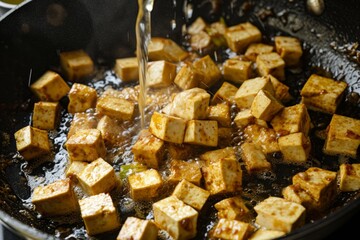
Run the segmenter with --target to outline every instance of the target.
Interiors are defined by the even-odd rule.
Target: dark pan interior
[[[0,216],[3,222],[26,236],[37,238],[49,238],[56,235],[54,230],[60,227],[55,223],[38,217],[36,212],[31,210],[27,201],[31,193],[23,168],[24,164],[17,154],[13,134],[17,130],[30,123],[30,115],[34,101],[28,87],[29,81],[36,79],[47,69],[59,70],[58,52],[83,48],[92,56],[98,66],[113,66],[115,58],[133,56],[135,49],[135,22],[137,11],[137,1],[104,0],[100,1],[90,0],[35,0],[26,2],[20,7],[11,11],[0,20],[0,137],[1,141],[0,164]],[[287,72],[287,84],[293,86],[296,94],[310,73],[318,73],[346,81],[350,86],[338,113],[360,119],[360,52],[350,44],[360,41],[360,5],[357,0],[337,1],[325,1],[325,10],[322,15],[316,16],[307,11],[305,1],[274,0],[242,1],[229,0],[182,1],[156,0],[152,16],[152,36],[169,37],[180,43],[182,35],[182,26],[193,21],[197,16],[201,16],[210,23],[222,17],[230,25],[249,20],[260,28],[265,34],[264,40],[269,42],[279,33],[296,36],[304,42],[304,72]],[[318,239],[329,234],[334,229],[360,208],[359,193],[341,194],[328,216],[293,232],[286,239],[301,239],[305,236],[310,239]],[[329,117],[312,113],[315,127],[321,128],[329,121]],[[325,159],[321,152],[315,152],[315,156],[322,162],[328,161],[327,165],[329,169],[335,168],[337,158]],[[35,172],[42,176],[54,166],[50,164],[36,168]],[[184,3],[193,5],[193,14],[184,14]],[[351,162],[360,162],[359,158]],[[80,226],[73,225],[73,230]]]

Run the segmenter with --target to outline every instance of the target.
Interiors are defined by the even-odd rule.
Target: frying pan
[[[137,9],[137,1],[105,0],[100,1],[90,0],[35,0],[24,2],[18,7],[11,10],[0,19],[0,137],[1,141],[0,164],[0,219],[6,226],[25,237],[36,239],[53,239],[60,238],[75,239],[77,233],[85,227],[80,223],[61,223],[41,218],[31,207],[29,200],[32,186],[29,180],[35,176],[54,179],[59,178],[61,174],[56,172],[57,167],[64,159],[58,158],[53,161],[47,161],[37,166],[28,166],[17,153],[13,133],[22,127],[30,124],[32,107],[35,101],[27,86],[49,69],[59,71],[59,52],[69,50],[84,48],[95,61],[97,66],[111,69],[116,58],[133,56],[135,49],[135,24]],[[304,52],[304,67],[302,71],[296,70],[287,71],[287,84],[293,88],[291,93],[295,96],[310,73],[317,73],[347,82],[349,87],[337,113],[360,119],[360,83],[359,50],[350,43],[360,42],[360,5],[357,0],[324,1],[324,11],[318,15],[308,9],[305,1],[276,0],[240,1],[231,0],[183,1],[156,0],[152,16],[152,35],[171,38],[181,44],[182,26],[191,22],[198,16],[202,16],[209,23],[223,18],[229,26],[244,21],[250,21],[264,32],[264,42],[271,42],[272,37],[280,33],[297,37],[303,42]],[[359,192],[342,193],[327,214],[288,235],[284,239],[321,239],[327,236],[357,212],[360,208]],[[324,156],[320,150],[311,154],[328,169],[336,169],[340,160],[336,157]],[[311,112],[314,128],[319,130],[324,129],[329,121],[329,116]],[[359,157],[347,160],[353,163],[360,162]],[[319,141],[312,144],[322,146],[323,142]],[[286,168],[279,167],[280,170],[286,173]],[[60,103],[66,107],[66,99]],[[54,146],[58,151],[62,146]],[[200,233],[205,231],[200,226]],[[202,234],[199,239],[204,238]]]

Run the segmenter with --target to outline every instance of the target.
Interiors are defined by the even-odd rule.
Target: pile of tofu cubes
[[[94,74],[94,64],[88,54],[82,50],[61,53],[60,58],[64,78],[58,73],[49,70],[29,87],[39,100],[34,105],[31,126],[26,126],[15,133],[17,150],[25,160],[30,161],[50,155],[52,150],[47,131],[56,131],[59,121],[60,99],[66,97],[70,100],[66,110],[74,116],[65,146],[69,162],[64,178],[47,185],[35,187],[32,196],[32,202],[39,213],[47,217],[80,213],[89,236],[110,231],[119,231],[116,239],[157,239],[159,230],[165,231],[174,239],[194,239],[197,235],[199,214],[210,198],[221,199],[215,203],[217,219],[208,235],[217,239],[270,239],[283,236],[305,224],[307,214],[313,211],[327,211],[340,191],[356,191],[360,189],[360,164],[350,162],[341,164],[337,172],[315,167],[311,167],[292,176],[292,183],[284,188],[281,196],[271,196],[259,202],[253,207],[242,199],[243,174],[252,175],[272,171],[272,163],[267,156],[280,152],[284,164],[302,164],[309,161],[312,143],[309,136],[312,126],[308,109],[332,115],[323,148],[324,155],[343,155],[355,160],[360,141],[360,120],[336,114],[347,86],[344,82],[314,74],[310,76],[301,90],[301,102],[291,105],[287,104],[293,99],[286,84],[285,68],[300,67],[303,53],[301,42],[296,38],[288,36],[275,36],[273,45],[262,43],[262,34],[256,26],[249,22],[228,27],[221,21],[209,24],[199,17],[188,28],[191,51],[186,51],[171,39],[153,37],[149,45],[149,60],[146,81],[149,88],[155,90],[175,88],[167,97],[157,95],[167,103],[160,108],[154,108],[148,127],[141,130],[131,148],[134,163],[143,166],[140,171],[134,171],[126,176],[128,195],[136,202],[152,202],[153,219],[144,219],[133,216],[123,220],[110,194],[122,186],[107,155],[108,149],[121,145],[127,136],[123,134],[127,129],[123,123],[133,121],[137,113],[139,87],[131,87],[120,90],[109,89],[100,94],[97,90],[78,81]],[[139,77],[137,57],[117,58],[113,69],[116,76],[125,83],[137,81]],[[215,62],[209,53],[215,48],[226,46],[234,55],[222,63]],[[80,200],[74,191],[74,184],[79,184],[85,195]],[[165,198],[162,191],[165,185],[175,186]],[[241,131],[242,140],[234,145],[233,139],[239,137]],[[72,83],[70,88],[65,79]],[[164,165],[167,173],[163,173]]]

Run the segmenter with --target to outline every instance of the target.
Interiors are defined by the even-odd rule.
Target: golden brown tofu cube
[[[133,119],[135,110],[135,103],[131,101],[122,98],[107,96],[105,97],[101,97],[97,102],[96,106],[96,110],[101,114],[120,120],[124,120],[124,121]]]
[[[304,172],[300,172],[294,175],[291,182],[295,185],[299,185],[299,187],[305,190],[318,204],[318,210],[321,211],[327,209],[334,201],[337,195],[337,172],[327,170],[316,167],[310,167]]]
[[[20,154],[25,160],[30,160],[50,153],[51,152],[49,139],[47,131],[35,128],[30,126],[27,126],[22,128],[15,132],[14,136],[16,141],[16,146],[17,150]]]
[[[96,195],[100,193],[106,193],[111,191],[116,185],[116,180],[115,171],[113,167],[107,162],[103,158],[99,158],[90,163],[79,173],[78,178],[80,184],[85,192],[89,195]]]
[[[236,220],[230,220],[222,218],[218,222],[215,226],[213,232],[212,236],[217,239],[222,239],[243,240],[247,239],[251,235],[253,231],[253,227],[248,223]]]
[[[225,33],[225,38],[230,49],[235,52],[238,53],[244,53],[246,48],[252,43],[260,42],[262,37],[262,35],[259,29],[255,26],[249,22],[245,22],[247,23],[242,23],[234,26],[228,27]]]
[[[301,58],[303,53],[301,44],[299,40],[300,39],[294,38],[296,37],[282,36],[275,36],[275,45],[276,51],[286,63],[286,66],[295,66],[299,65]]]
[[[223,148],[228,146],[231,145],[232,140],[233,128],[231,127],[218,127],[218,146],[219,148]]]
[[[267,44],[261,43],[251,43],[247,49],[246,48],[245,57],[247,58],[253,62],[255,62],[258,55],[260,54],[273,52],[274,48],[273,46]]]
[[[127,58],[124,58],[116,59],[115,63],[114,70],[117,76],[124,82],[134,81],[139,79],[139,70],[138,61],[137,57],[131,57]]]
[[[31,202],[35,205],[35,209],[41,214],[46,217],[53,216],[67,215],[78,211],[79,207],[75,194],[72,187],[70,179],[66,178],[67,179],[58,180],[44,186],[36,186],[32,194]]]
[[[183,202],[173,195],[168,197],[154,203],[152,207],[153,207],[153,212],[155,223],[162,229],[168,232],[171,237],[175,240],[180,239],[192,239],[196,236],[197,228],[198,212],[194,209]]]
[[[157,61],[149,62],[148,66],[146,79],[148,87],[157,88],[167,87],[172,84],[176,75],[176,65],[172,63],[162,60]]]
[[[302,132],[306,136],[308,135],[310,128],[311,120],[310,122],[310,117],[305,104],[300,103],[292,106],[286,107],[277,114],[275,116],[271,121],[271,124],[275,131],[281,136],[287,135],[293,133]]]
[[[272,53],[265,53],[258,55],[256,59],[257,69],[260,76],[265,76],[270,74],[276,78],[281,81],[285,80],[285,63],[278,53],[274,52],[270,52]]]
[[[179,144],[183,143],[185,132],[186,124],[186,120],[184,120],[180,118],[167,115],[159,113],[160,112],[154,112],[151,118],[149,129],[150,132],[157,137],[165,141]]]
[[[244,61],[237,59],[227,59],[223,64],[223,75],[224,79],[233,82],[237,84],[240,84],[251,77],[252,73],[252,63],[249,61]]]
[[[336,114],[334,114],[331,120],[329,125],[324,147],[323,149],[324,153],[331,155],[342,155],[349,156],[353,158],[356,158],[358,148],[360,144],[360,120]]]
[[[39,100],[44,101],[56,102],[68,94],[70,88],[61,76],[57,73],[49,70],[50,71],[45,72],[40,78],[30,85],[30,88],[32,92],[36,95]]]
[[[207,53],[214,47],[211,36],[205,31],[199,31],[201,32],[191,35],[190,40],[190,45],[192,49],[198,51],[202,54]]]
[[[128,240],[132,239],[137,240],[157,240],[158,238],[158,228],[154,223],[153,221],[149,220],[145,220],[135,217],[127,217],[127,218],[122,227],[116,239],[117,240]]]
[[[74,83],[71,88],[68,94],[69,101],[68,108],[68,113],[84,112],[88,109],[93,108],[95,108],[97,99],[97,93],[95,89],[86,85],[78,83]]]
[[[340,165],[339,172],[339,187],[341,191],[346,192],[352,191],[356,191],[360,189],[360,165],[359,163],[347,164],[349,163],[344,163]]]
[[[158,138],[153,135],[147,129],[143,129],[139,135],[138,139],[132,147],[131,151],[134,155],[134,161],[141,163],[149,167],[149,168],[153,168],[158,169],[162,162],[164,157],[165,150],[165,146],[164,141]]]
[[[171,183],[176,183],[176,184],[185,179],[186,180],[198,186],[200,186],[202,177],[202,175],[200,167],[198,163],[193,161],[186,161],[174,159],[170,161],[170,174],[168,180]]]
[[[303,205],[306,209],[308,214],[315,211],[318,211],[321,206],[321,203],[315,201],[309,193],[305,190],[300,187],[300,185],[296,184],[292,184],[282,189],[282,194],[285,199],[289,201],[297,203]]]
[[[96,128],[98,123],[98,119],[96,115],[93,113],[75,113],[72,121],[71,122],[70,128],[68,133],[67,136],[69,138],[76,132],[79,130],[88,129],[94,129]]]
[[[258,77],[256,78],[250,79],[243,82],[241,86],[238,89],[234,97],[234,99],[237,105],[240,109],[249,109],[255,97],[260,90],[264,90],[269,92],[270,94],[274,94],[274,90],[270,80],[266,77]]]
[[[264,153],[253,143],[250,143],[246,142],[241,145],[241,155],[242,159],[245,163],[245,166],[247,170],[250,174],[255,173],[267,171],[271,170],[271,166],[270,162],[268,162]]]
[[[249,125],[244,129],[245,137],[247,141],[252,142],[258,147],[266,154],[271,154],[277,152],[281,151],[280,150],[278,143],[278,137],[276,133],[273,129],[264,127],[257,124],[251,124],[253,125]]]
[[[200,83],[204,81],[204,74],[195,68],[190,64],[185,64],[185,65],[181,67],[174,80],[174,83],[179,87],[184,90],[189,90],[187,89],[195,88],[200,86]]]
[[[186,204],[190,206],[199,211],[201,210],[210,195],[210,192],[184,179],[178,183],[173,192],[172,195],[175,196]]]
[[[48,130],[54,130],[58,126],[59,120],[60,106],[58,102],[45,102],[41,101],[36,103],[35,102],[34,106],[32,118],[32,126],[39,129]]]
[[[193,35],[198,33],[206,29],[207,25],[207,24],[202,17],[197,17],[195,21],[189,26],[188,25],[187,32],[192,35]]]
[[[299,133],[292,133],[278,138],[278,142],[280,150],[283,156],[283,160],[287,162],[306,162],[309,156],[309,154],[311,149],[311,145],[310,138],[301,132],[297,132]]]
[[[202,169],[205,182],[205,187],[210,193],[212,195],[231,193],[234,193],[242,190],[242,172],[241,167],[239,162],[231,158],[220,158],[222,159],[214,160],[211,162],[206,162],[206,165]]]
[[[274,96],[279,100],[284,103],[289,102],[292,98],[292,97],[289,92],[289,87],[271,75],[268,75],[269,78],[273,86],[274,90]]]
[[[89,164],[88,162],[78,161],[73,161],[69,162],[65,172],[67,178],[71,179],[74,183],[77,183],[78,181],[78,177],[79,175],[85,167]]]
[[[130,175],[128,177],[129,186],[130,190],[130,194],[131,198],[135,201],[139,201],[150,200],[159,195],[159,188],[163,185],[163,181],[161,176],[157,170],[153,169],[149,169],[141,172],[137,172]]]
[[[60,64],[63,71],[68,80],[72,81],[76,81],[81,80],[86,77],[94,73],[94,63],[90,56],[83,50],[74,50],[76,51],[72,51],[62,52],[60,54]]]
[[[217,65],[209,55],[207,55],[197,60],[193,63],[193,66],[204,75],[204,78],[199,87],[206,89],[210,88],[212,86],[220,80],[222,76],[219,68]]]
[[[316,74],[312,74],[308,79],[303,87],[301,91],[302,101],[309,109],[322,112],[333,114],[336,112],[337,108],[341,101],[343,97],[344,92],[347,87],[347,83],[341,81],[337,81],[331,78],[323,77]]]
[[[84,222],[87,234],[91,236],[94,235],[114,230],[118,229],[120,226],[120,218],[114,205],[112,199],[110,195],[106,193],[102,193],[84,198],[79,201],[80,208],[81,212],[81,216]]]
[[[232,197],[224,199],[216,203],[214,206],[218,212],[216,216],[220,219],[222,218],[232,220],[241,220],[245,218],[246,216],[250,211],[246,206],[243,200],[240,196],[234,196],[236,197]]]
[[[274,197],[270,196],[261,202],[257,204],[254,208],[257,214],[256,223],[262,227],[271,230],[275,230],[282,231],[288,233],[295,229],[300,227],[305,224],[305,213],[306,209],[301,205],[278,197]]]
[[[123,135],[123,134],[126,129],[125,129],[124,125],[121,124],[121,121],[112,118],[105,115],[99,120],[97,127],[96,128],[101,131],[102,137],[104,141],[105,145],[116,146],[123,144],[123,140],[127,137]]]
[[[255,117],[262,120],[267,121],[271,121],[274,116],[277,113],[285,107],[270,93],[265,90],[260,90],[257,94],[253,100],[251,107],[251,114]]]
[[[170,39],[166,38],[157,37],[153,37],[150,42],[148,46],[148,48],[149,60],[154,61],[163,60],[171,62],[179,62],[183,60],[187,57],[188,57],[188,52],[181,48],[177,43]]]
[[[216,120],[218,122],[219,126],[226,127],[230,127],[231,125],[231,119],[230,106],[226,104],[215,104],[217,105],[209,106],[208,109],[208,119],[212,120]]]
[[[238,90],[239,89],[235,86],[225,81],[224,81],[220,88],[217,90],[212,99],[212,104],[222,103],[225,102],[229,104],[230,106],[234,101],[235,95]]]
[[[209,120],[189,120],[187,123],[184,138],[184,143],[195,144],[197,145],[208,146],[214,147],[218,145],[218,125],[217,121]]]
[[[104,158],[106,155],[106,150],[104,142],[101,135],[100,131],[96,129],[85,129],[83,130],[79,130],[73,134],[70,138],[67,139],[65,146],[67,150],[69,155],[69,159],[72,161],[87,161],[92,162],[100,157]]]
[[[285,235],[285,232],[281,231],[273,230],[271,230],[260,228],[254,232],[249,238],[249,240],[269,240],[276,239]]]
[[[237,161],[236,153],[234,148],[230,147],[225,147],[225,148],[208,151],[200,155],[200,159],[210,164],[214,162],[216,162],[223,158],[230,159]]]

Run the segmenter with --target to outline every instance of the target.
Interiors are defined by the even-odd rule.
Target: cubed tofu
[[[48,217],[53,216],[68,215],[78,211],[79,207],[76,196],[73,189],[70,179],[66,178],[66,179],[57,180],[47,185],[43,186],[39,186],[35,187],[32,196],[31,200],[34,205],[36,210],[42,215]]]
[[[333,114],[332,118],[328,127],[327,134],[324,147],[323,149],[324,153],[331,155],[344,155],[349,156],[356,159],[357,154],[357,150],[360,144],[360,120],[358,119],[348,117],[336,114]]]
[[[314,212],[314,211],[318,211],[321,206],[321,203],[315,201],[309,193],[305,190],[300,187],[300,185],[296,184],[291,184],[293,185],[289,185],[282,189],[282,194],[285,199],[289,201],[297,203],[302,205],[306,208],[307,214],[310,214]]]
[[[214,163],[212,162],[217,162],[221,159],[225,158],[227,159],[231,159],[235,161],[237,161],[236,153],[234,148],[230,147],[225,147],[225,148],[208,151],[200,155],[200,159],[204,161],[209,164]]]
[[[128,181],[130,190],[130,194],[131,198],[135,201],[141,201],[150,200],[158,196],[160,187],[162,187],[163,183],[162,177],[161,176],[157,170],[153,169],[149,169],[144,171],[134,173],[128,176]]]
[[[276,239],[285,235],[285,232],[281,231],[273,230],[263,229],[261,228],[259,229],[249,237],[249,240],[269,240]]]
[[[134,81],[139,79],[139,70],[138,61],[137,57],[129,57],[127,58],[120,58],[115,60],[115,63],[114,70],[116,74],[123,82],[127,82]]]
[[[265,90],[260,90],[255,97],[252,102],[250,110],[252,115],[257,118],[266,121],[271,121],[275,114],[277,113],[285,107],[270,93]]]
[[[184,179],[178,183],[173,192],[172,195],[175,196],[186,204],[190,206],[199,211],[201,210],[210,195],[210,192],[188,181]]]
[[[175,96],[171,104],[170,114],[181,118],[185,120],[202,119],[207,119],[207,110],[209,105],[210,99],[210,94],[203,89],[199,88],[191,88],[193,89],[186,90],[179,93]]]
[[[318,210],[321,211],[327,209],[334,201],[337,195],[337,172],[327,170],[316,167],[310,167],[304,172],[300,172],[294,175],[291,182],[295,185],[299,185],[299,187],[305,190],[318,204]]]
[[[338,106],[343,98],[344,92],[347,87],[347,83],[343,81],[337,81],[331,78],[323,77],[316,74],[312,74],[308,79],[302,89],[300,93],[302,97],[302,101],[309,109],[326,113],[333,114],[336,112]]]
[[[288,233],[295,229],[300,227],[305,224],[305,219],[306,209],[302,205],[286,200],[282,198],[270,196],[255,206],[254,209],[257,213],[256,222],[260,226],[269,230],[273,230],[282,231]]]
[[[230,106],[227,104],[217,104],[208,107],[208,114],[207,118],[210,120],[215,120],[217,121],[219,126],[224,127],[230,127],[231,125],[231,119]]]
[[[274,41],[275,43],[275,47],[276,51],[286,63],[286,66],[290,66],[290,67],[299,65],[301,58],[303,53],[301,43],[299,39],[294,37],[284,36],[275,36]]]
[[[251,235],[253,231],[253,227],[248,223],[236,220],[232,220],[221,218],[217,223],[214,228],[212,232],[212,237],[217,238],[215,239],[234,240],[243,240],[247,239]]]
[[[176,75],[176,65],[170,62],[162,60],[158,60],[160,61],[155,61],[149,62],[148,66],[146,79],[147,83],[147,87],[148,86],[152,88],[158,88],[167,87],[173,83]]]
[[[293,133],[302,132],[306,136],[308,135],[310,128],[311,120],[305,104],[297,104],[287,107],[283,108],[280,112],[275,115],[270,124],[280,137],[286,135]]]
[[[339,187],[341,191],[345,192],[356,191],[360,189],[360,165],[359,163],[347,164],[349,163],[344,163],[340,165],[339,172]]]
[[[176,197],[174,196],[170,196],[168,197],[156,202],[152,205],[154,218],[155,223],[162,229],[168,232],[171,237],[175,240],[187,239],[191,239],[195,237],[197,232],[197,226],[198,212],[193,208],[187,205]]]
[[[219,148],[223,148],[228,146],[231,145],[232,140],[233,128],[231,127],[218,127],[218,146]]]
[[[301,132],[297,132],[299,133],[292,133],[278,138],[278,144],[283,157],[284,162],[294,162],[292,163],[306,162],[309,157],[311,146],[310,138]]]
[[[83,78],[87,77],[94,73],[94,63],[89,54],[84,51],[85,50],[80,49],[80,50],[69,51],[63,52],[60,53],[60,64],[63,72],[69,81],[76,81],[83,80]]]
[[[117,236],[116,240],[127,240],[131,239],[138,240],[157,240],[158,238],[158,228],[153,221],[149,220],[146,220],[135,217],[127,217],[118,235]]]
[[[194,34],[190,36],[190,45],[192,49],[198,51],[202,54],[208,53],[214,46],[211,36],[205,31],[201,31],[198,33]]]
[[[79,130],[73,134],[70,138],[67,139],[65,146],[68,152],[69,158],[72,161],[87,161],[92,162],[100,157],[104,158],[106,155],[106,150],[104,142],[100,131],[96,129],[85,129],[83,130]]]
[[[105,145],[110,146],[117,146],[121,145],[126,137],[123,134],[126,129],[124,125],[119,120],[115,119],[112,118],[106,115],[104,115],[99,121],[96,128],[101,131],[101,134],[104,141]]]
[[[184,139],[186,124],[186,120],[177,117],[171,116],[157,112],[154,112],[151,118],[149,129],[150,132],[157,137],[167,142],[177,143],[179,144],[183,143]]]
[[[227,29],[225,33],[225,38],[227,42],[227,44],[231,50],[237,53],[244,53],[247,47],[252,43],[260,42],[262,38],[262,35],[259,29],[255,26],[249,22],[245,22],[240,24],[229,27]]]
[[[148,129],[143,129],[140,134],[138,138],[134,145],[133,145],[131,150],[134,155],[134,161],[141,163],[151,168],[158,169],[162,163],[164,158],[165,150],[165,145],[164,141],[156,137],[150,133]]]
[[[192,64],[184,64],[178,72],[174,80],[174,83],[183,90],[187,90],[193,88],[199,87],[200,83],[204,81],[204,74],[192,66]]]
[[[243,109],[237,113],[234,119],[234,122],[237,128],[242,129],[249,125],[254,124],[267,128],[268,126],[267,122],[264,120],[255,118],[252,114],[250,109]]]
[[[261,150],[253,143],[246,142],[241,145],[241,155],[242,159],[245,163],[246,170],[251,174],[254,173],[269,171],[271,170],[271,166],[270,162],[268,162],[265,155]]]
[[[58,102],[47,102],[42,101],[34,103],[34,106],[32,118],[32,126],[39,129],[46,130],[54,130],[58,126],[59,120],[60,106]]]
[[[71,88],[68,94],[69,101],[68,108],[67,108],[69,113],[84,112],[88,109],[93,108],[95,108],[97,99],[97,93],[95,89],[86,85],[78,83],[74,83]]]
[[[163,60],[171,62],[179,62],[183,60],[187,57],[188,57],[189,53],[180,47],[177,43],[170,39],[169,38],[153,37],[150,42],[148,46],[148,50],[149,60],[154,61]]]
[[[227,198],[220,201],[215,204],[214,205],[214,206],[218,212],[217,213],[217,217],[220,219],[225,218],[223,219],[234,220],[239,220],[246,219],[246,217],[249,213],[250,211],[246,206],[243,200],[240,196],[235,196],[233,197]]]
[[[244,130],[246,140],[250,142],[252,142],[258,147],[266,154],[270,154],[275,153],[280,151],[280,149],[278,143],[278,137],[276,133],[273,129],[264,127],[256,124],[251,124],[253,125],[248,125]]]
[[[80,161],[73,161],[69,162],[65,172],[67,178],[71,179],[73,182],[77,183],[78,181],[78,177],[79,175],[85,167],[89,164],[88,162]]]
[[[91,236],[94,235],[114,230],[118,229],[120,226],[120,217],[113,203],[111,196],[107,193],[101,193],[99,194],[84,198],[79,201],[80,208],[81,212],[81,216],[84,222],[87,234]]]
[[[170,161],[170,172],[168,180],[171,184],[172,183],[178,184],[180,181],[185,180],[198,186],[200,186],[202,177],[202,175],[200,167],[198,163],[194,161],[186,161],[174,159]]]
[[[250,109],[250,108],[255,97],[260,90],[264,90],[269,92],[270,94],[274,94],[274,90],[270,80],[266,77],[255,77],[257,78],[250,79],[243,82],[242,84],[238,89],[234,97],[234,100],[239,108],[242,109]]]
[[[31,91],[33,92],[40,101],[45,101],[56,102],[60,100],[62,98],[67,95],[70,90],[70,88],[68,85],[61,76],[57,73],[49,70],[45,72],[42,76],[33,83],[30,86]]]
[[[47,154],[50,154],[51,151],[49,139],[47,131],[36,128],[29,126],[27,126],[22,128],[15,132],[14,137],[15,137],[16,145],[17,150],[20,154],[25,160],[29,160],[40,157]]]
[[[202,17],[197,17],[195,21],[191,23],[192,24],[188,26],[187,31],[190,35],[193,35],[198,33],[206,29],[207,25],[207,24]]]
[[[273,86],[274,90],[274,96],[279,100],[284,103],[286,103],[293,99],[289,92],[289,87],[271,75],[266,76],[269,78]]]
[[[79,173],[78,178],[80,184],[83,190],[89,195],[96,195],[100,193],[106,193],[111,191],[117,184],[116,180],[115,171],[113,167],[107,162],[103,158],[99,158],[90,163]]]
[[[184,138],[184,143],[186,143],[205,146],[216,147],[218,144],[218,125],[217,121],[209,120],[189,120],[187,123]]]
[[[132,120],[134,116],[135,108],[135,103],[129,100],[127,100],[123,98],[107,96],[104,96],[99,98],[96,105],[96,109],[99,113],[116,119],[125,121],[128,120]]]
[[[205,181],[205,187],[210,193],[212,195],[231,193],[240,192],[242,189],[242,172],[240,164],[238,161],[231,158],[222,158],[217,160],[213,160],[209,162],[206,162],[205,166],[202,168],[203,172],[203,176]]]
[[[209,55],[207,55],[197,60],[193,63],[193,66],[204,75],[204,78],[202,82],[201,81],[199,87],[206,89],[210,88],[212,86],[220,80],[222,76],[219,68],[217,65]]]
[[[220,88],[216,91],[211,101],[212,104],[222,103],[224,102],[230,105],[234,103],[234,101],[235,95],[238,90],[238,88],[232,84],[228,83],[229,82],[224,81]]]
[[[236,84],[240,84],[246,80],[250,79],[252,74],[252,63],[249,61],[244,61],[237,59],[227,59],[223,64],[223,76],[225,80],[230,81]]]
[[[270,52],[272,53],[265,53],[258,55],[256,59],[257,69],[260,76],[265,76],[269,74],[270,74],[276,78],[281,81],[285,80],[285,63],[284,61],[279,54],[275,52]]]
[[[68,134],[67,133],[67,138],[69,138],[75,133],[80,130],[87,129],[94,129],[97,127],[98,123],[98,119],[96,115],[97,114],[92,113],[88,112],[90,113],[75,113],[71,122],[71,123]]]
[[[274,51],[274,47],[270,45],[262,43],[253,43],[249,45],[245,52],[245,57],[252,61],[253,62],[255,62],[258,55],[261,54],[266,53],[270,53]]]

